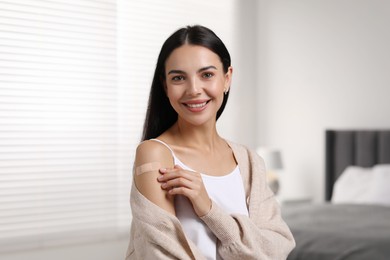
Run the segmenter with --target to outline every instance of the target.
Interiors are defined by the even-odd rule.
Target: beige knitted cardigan
[[[228,142],[233,151],[241,173],[246,193],[249,216],[239,215],[230,215],[213,202],[210,212],[201,218],[218,239],[217,249],[222,259],[270,259],[274,260],[281,259],[286,259],[289,253],[295,247],[295,241],[288,227],[282,219],[279,206],[266,182],[264,162],[255,152],[241,145],[232,142]],[[196,247],[185,235],[179,220],[173,215],[160,208],[147,199],[138,191],[133,182],[130,201],[133,216],[130,234],[130,240],[125,260],[136,259],[142,260],[163,259],[205,259]]]

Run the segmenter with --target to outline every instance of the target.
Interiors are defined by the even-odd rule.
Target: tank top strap
[[[149,139],[150,141],[154,141],[158,142],[167,147],[170,151],[174,159],[176,160],[176,157],[173,151],[170,147],[169,145],[162,141],[158,139]]]
[[[193,171],[190,167],[186,166],[185,164],[181,162],[179,158],[177,157],[176,156],[174,152],[170,146],[164,142],[158,139],[149,139],[149,140],[158,142],[167,147],[170,151],[174,161],[175,166],[176,164],[181,166],[183,168],[188,170],[192,170]]]

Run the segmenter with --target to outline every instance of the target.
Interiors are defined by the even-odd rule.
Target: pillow
[[[371,199],[371,184],[373,180],[372,168],[366,168],[355,166],[348,166],[335,182],[333,189],[333,193],[331,201],[334,203],[368,203]]]
[[[334,185],[332,200],[333,203],[348,203],[371,204],[376,204],[390,206],[390,164],[385,164],[381,165],[377,165],[371,168],[367,168],[355,166],[348,166],[336,181]]]
[[[390,165],[388,164],[386,165],[376,165],[373,169],[373,180],[372,178],[370,197],[369,199],[372,203],[390,206]]]

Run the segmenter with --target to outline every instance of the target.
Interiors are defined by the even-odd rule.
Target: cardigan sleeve
[[[202,255],[199,250],[185,235],[179,220],[173,215],[154,204],[142,195],[137,189],[133,183],[131,191],[130,201],[133,217],[131,227],[129,243],[126,256],[126,260],[161,259],[165,260],[172,259],[179,259],[188,260],[192,259],[201,260],[205,259]]]
[[[249,217],[242,215],[229,215],[225,212],[217,205],[213,203],[212,208],[208,214],[202,217],[202,219],[217,237],[220,243],[218,250],[223,259],[268,259],[272,260],[281,259],[286,259],[290,251],[294,248],[295,244],[293,237],[288,227],[282,220],[276,210],[271,219],[265,219],[260,223],[256,225],[254,221]],[[268,215],[273,213],[264,213]]]
[[[155,226],[149,224],[142,221],[133,221],[133,228],[135,235],[131,238],[127,253],[126,260],[160,259],[165,260],[181,259],[186,260],[198,259],[192,253],[190,248],[182,243],[185,241],[180,241],[175,228],[165,228],[165,230],[160,230]]]
[[[291,250],[295,247],[295,242],[290,230],[281,217],[280,207],[273,194],[266,182],[265,175],[264,162],[257,155],[249,152],[249,159],[246,165],[241,165],[240,170],[249,171],[250,186],[249,189],[249,216],[228,214],[214,202],[210,211],[206,215],[201,218],[219,240],[218,251],[223,259],[286,259]]]

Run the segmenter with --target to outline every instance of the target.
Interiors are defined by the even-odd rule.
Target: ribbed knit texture
[[[217,250],[223,259],[238,259],[242,260],[249,259],[267,259],[271,260],[286,259],[289,253],[295,247],[295,242],[289,229],[281,217],[280,208],[266,182],[264,162],[255,152],[241,145],[232,142],[228,142],[233,151],[242,175],[249,209],[249,217],[242,215],[229,215],[214,202],[210,211],[201,218],[218,239]],[[135,259],[205,259],[192,242],[187,239],[179,221],[176,217],[147,200],[137,189],[133,182],[130,199],[133,216],[129,245],[126,260]]]

